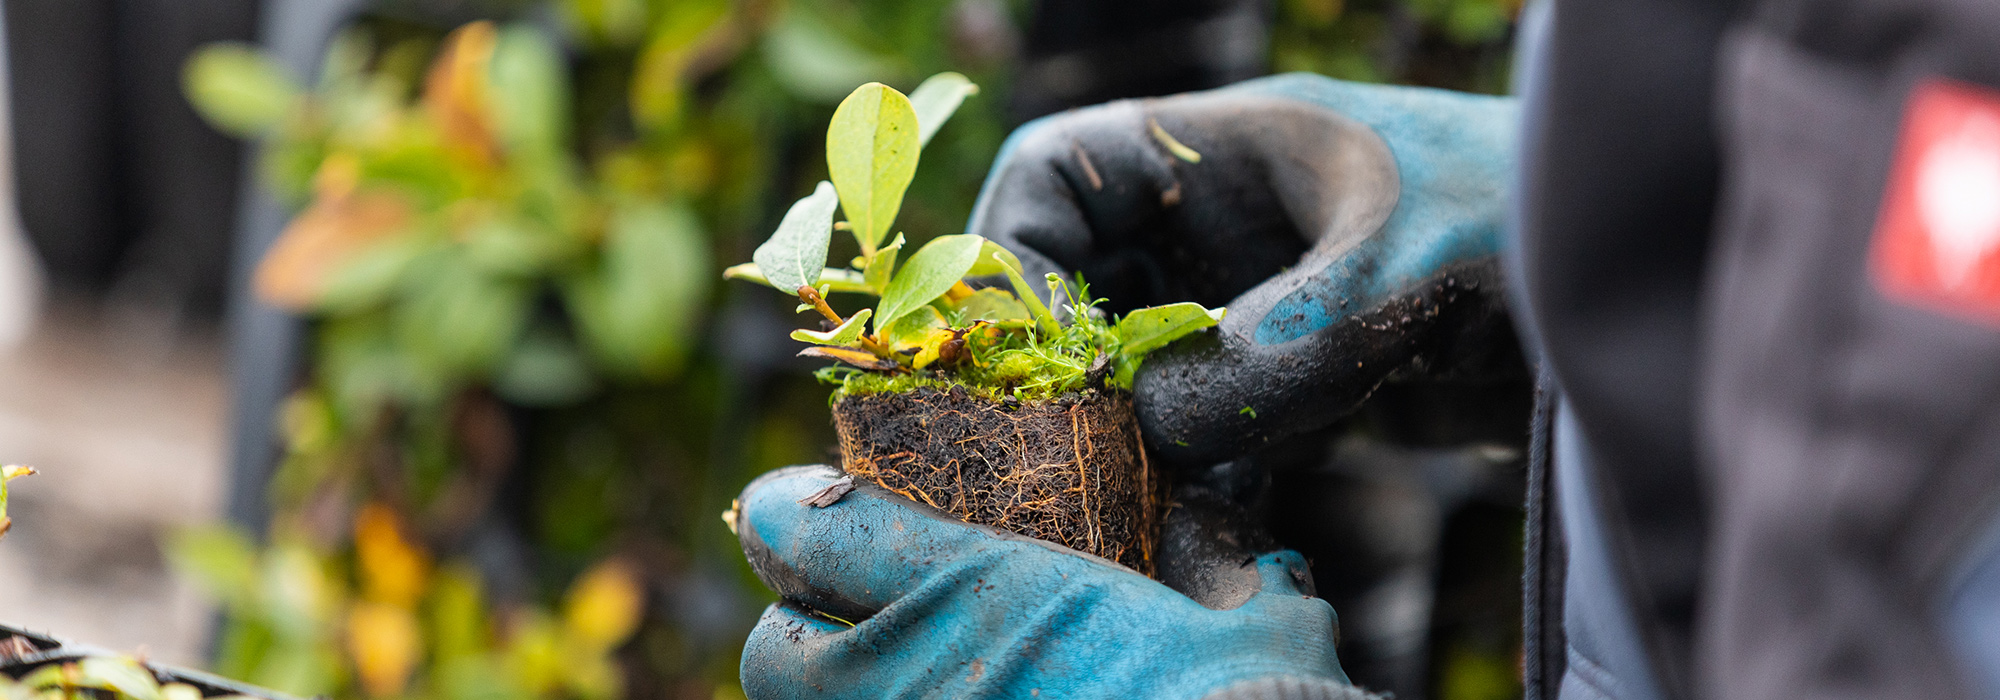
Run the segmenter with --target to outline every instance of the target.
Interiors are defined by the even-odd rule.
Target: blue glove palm
[[[1293,552],[1261,554],[1252,562],[1231,562],[1254,572],[1255,580],[1230,609],[1215,610],[1122,566],[1044,542],[958,521],[865,484],[826,509],[798,502],[834,482],[838,473],[824,467],[796,467],[767,474],[748,487],[739,502],[738,531],[746,552],[762,580],[788,599],[768,609],[748,641],[741,670],[745,689],[751,698],[1203,698],[1220,691],[1244,698],[1245,689],[1282,683],[1303,698],[1366,697],[1348,686],[1334,654],[1337,621],[1330,605],[1307,594],[1311,581],[1302,557]]]

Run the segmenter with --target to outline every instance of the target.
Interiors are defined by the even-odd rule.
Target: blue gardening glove
[[[1147,359],[1135,383],[1136,405],[1148,445],[1173,467],[1203,467],[1245,454],[1270,441],[1329,424],[1352,409],[1384,380],[1519,371],[1517,347],[1505,315],[1498,262],[1517,108],[1512,100],[1427,89],[1357,84],[1308,75],[1282,75],[1202,93],[1116,103],[1049,116],[1023,127],[1004,145],[967,228],[1014,250],[1033,274],[1079,271],[1114,311],[1183,300],[1230,307],[1218,333],[1179,343]]]
[[[1205,602],[1106,560],[1003,531],[964,523],[865,483],[824,509],[800,502],[840,480],[828,467],[793,467],[766,474],[744,490],[734,520],[745,553],[760,578],[787,600],[768,609],[747,641],[741,669],[745,692],[754,700],[789,698],[1269,698],[1358,700],[1369,696],[1349,686],[1334,654],[1337,620],[1329,604],[1311,596],[1311,579],[1302,557],[1291,551],[1250,554],[1257,543],[1209,530],[1241,526],[1229,513],[1203,509],[1218,502],[1190,493],[1169,517],[1159,566]]]

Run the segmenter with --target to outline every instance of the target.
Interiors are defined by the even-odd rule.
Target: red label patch
[[[1918,85],[1909,98],[1874,237],[1870,263],[1876,286],[1891,299],[2000,326],[2000,250],[2000,90],[1933,78]]]

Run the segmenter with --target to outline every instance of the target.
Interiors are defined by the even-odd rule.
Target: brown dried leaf
[[[361,191],[331,197],[323,195],[293,220],[267,253],[256,270],[255,287],[258,297],[280,308],[296,311],[308,310],[322,298],[334,273],[343,265],[375,243],[405,229],[412,217],[409,205],[399,196],[385,191]]]
[[[482,164],[491,164],[497,161],[498,148],[490,110],[489,66],[499,37],[495,25],[487,20],[464,25],[450,33],[426,76],[423,103],[447,143]]]
[[[854,478],[850,475],[845,475],[825,487],[797,501],[798,503],[816,508],[825,508],[838,502],[848,493],[854,490]]]

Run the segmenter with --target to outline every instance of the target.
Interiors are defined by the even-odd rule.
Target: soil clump
[[[977,397],[959,388],[843,396],[833,407],[844,472],[969,522],[994,526],[1103,557],[1154,576],[1153,556],[1160,523],[1163,485],[1144,455],[1129,393],[1112,390],[1089,390],[1042,401],[995,401]]]

